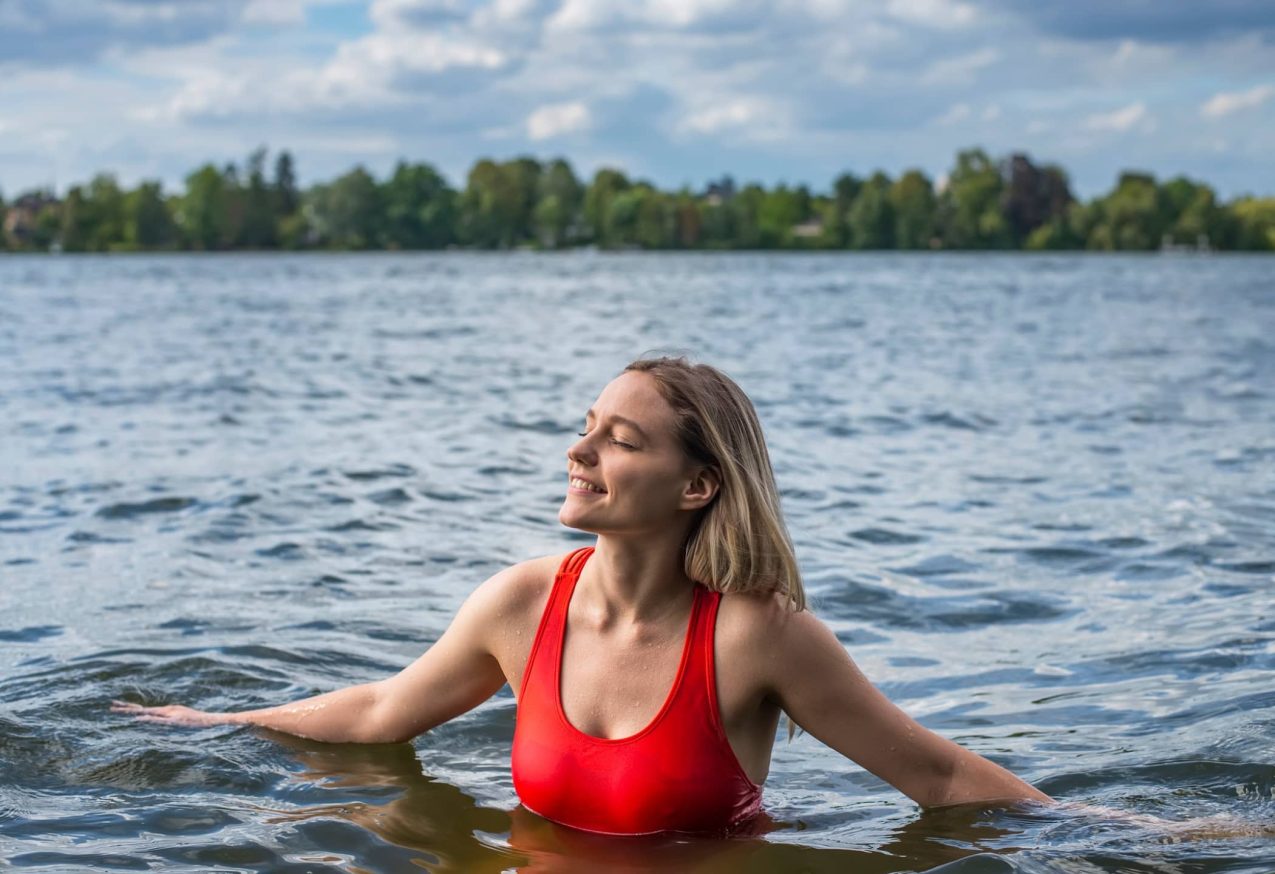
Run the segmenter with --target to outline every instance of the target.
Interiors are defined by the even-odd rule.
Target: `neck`
[[[592,608],[597,611],[602,623],[651,624],[670,617],[684,615],[693,597],[693,582],[684,574],[684,532],[679,530],[665,535],[630,537],[603,534],[599,536],[594,553],[585,567],[581,580]]]

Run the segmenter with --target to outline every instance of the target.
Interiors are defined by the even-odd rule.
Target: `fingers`
[[[146,706],[130,702],[118,701],[112,701],[110,708],[112,712],[134,716],[139,719],[145,719],[149,721],[172,721],[179,718],[181,713],[187,709],[177,705]]]

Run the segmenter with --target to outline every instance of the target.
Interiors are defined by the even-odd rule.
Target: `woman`
[[[206,713],[179,706],[147,707],[117,702],[114,709],[150,721],[186,725],[249,724],[331,742],[403,742],[475,707],[509,683],[519,703],[511,764],[515,787],[526,808],[570,827],[615,834],[731,830],[757,815],[780,714],[925,806],[1050,800],[1002,768],[917,724],[869,683],[828,628],[807,611],[801,578],[782,516],[770,460],[754,408],[737,384],[712,367],[669,358],[638,360],[607,386],[587,414],[581,438],[567,451],[568,489],[559,517],[564,525],[597,534],[596,546],[511,566],[483,583],[467,600],[444,635],[417,661],[392,678],[336,691],[283,706],[238,713]]]

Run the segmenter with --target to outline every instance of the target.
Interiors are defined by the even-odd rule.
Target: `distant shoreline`
[[[5,251],[99,252],[228,251],[369,251],[524,250],[824,252],[829,251],[1162,251],[1189,253],[1221,251],[1275,251],[1275,198],[1244,197],[1222,203],[1208,184],[1180,176],[1162,182],[1147,173],[1123,172],[1110,192],[1082,203],[1073,196],[1066,171],[1054,164],[1037,165],[1025,153],[994,159],[981,149],[959,151],[949,174],[937,183],[915,168],[893,178],[879,171],[865,177],[843,172],[824,193],[782,184],[769,189],[723,177],[699,189],[663,190],[614,168],[602,168],[583,182],[565,159],[477,160],[458,191],[430,164],[400,162],[388,178],[379,181],[360,165],[332,181],[300,189],[290,152],[279,152],[268,171],[265,148],[251,154],[243,166],[205,164],[188,175],[183,193],[168,193],[153,180],[125,190],[110,173],[70,187],[63,198],[48,190],[29,191],[0,206],[0,243]]]

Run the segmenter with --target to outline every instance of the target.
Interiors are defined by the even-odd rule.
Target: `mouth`
[[[569,490],[574,493],[607,494],[606,490],[586,480],[576,477],[569,477]]]

